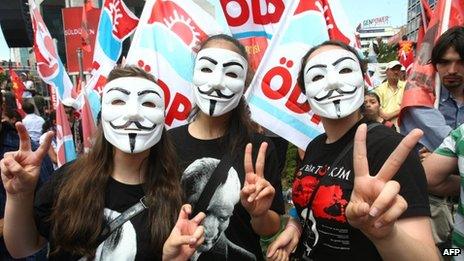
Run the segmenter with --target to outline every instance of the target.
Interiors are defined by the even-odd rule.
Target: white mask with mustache
[[[205,48],[198,53],[195,62],[193,79],[194,95],[194,99],[195,103],[203,113],[213,117],[221,116],[235,108],[238,104],[243,94],[244,90],[248,66],[246,59],[238,53],[226,49],[216,48]]]
[[[309,59],[304,69],[304,80],[306,93],[310,106],[314,113],[322,117],[333,119],[343,118],[349,115],[358,109],[364,103],[364,81],[362,71],[358,59],[352,52],[342,49],[337,48],[320,53]]]
[[[121,77],[108,82],[103,89],[101,115],[103,131],[106,139],[114,146],[124,152],[129,153],[138,153],[149,149],[153,146],[160,140],[164,126],[165,111],[163,90],[155,83],[142,77]]]

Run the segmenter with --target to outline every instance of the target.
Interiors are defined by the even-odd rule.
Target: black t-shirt
[[[353,149],[350,150],[337,166],[331,166],[339,154],[354,137],[357,127],[365,121],[361,120],[342,137],[334,143],[326,144],[327,135],[323,134],[311,141],[306,150],[301,169],[296,175],[293,185],[292,198],[301,221],[308,211],[307,207],[310,197],[319,181],[326,175],[315,195],[309,214],[310,225],[313,221],[317,225],[311,229],[309,238],[306,238],[306,244],[312,251],[312,257],[316,260],[381,260],[379,253],[372,242],[359,230],[352,227],[346,220],[345,209],[350,199],[354,181],[353,158]],[[401,186],[400,193],[408,203],[408,208],[400,218],[430,215],[427,195],[425,174],[416,151],[412,151],[393,179],[399,182]],[[391,153],[401,141],[402,136],[386,126],[380,125],[368,131],[366,144],[370,175],[376,175]]]
[[[251,217],[240,203],[240,191],[244,183],[244,147],[240,155],[232,155],[235,159],[230,167],[226,181],[217,188],[207,208],[207,216],[203,223],[205,230],[205,243],[197,249],[191,260],[264,260],[259,242],[259,236],[254,232],[250,222]],[[202,140],[192,137],[188,131],[188,124],[169,131],[176,148],[179,159],[179,163],[183,171],[182,182],[187,201],[194,206],[211,174],[219,163],[226,151],[220,138],[209,140]],[[284,214],[284,204],[281,189],[280,175],[278,171],[277,158],[273,144],[263,135],[255,134],[251,140],[253,147],[253,164],[256,160],[257,154],[261,143],[265,141],[269,143],[265,161],[265,179],[271,183],[276,192],[270,208],[279,214]]]
[[[148,225],[148,211],[145,210],[125,223],[115,231],[97,248],[95,260],[161,260],[161,255],[152,253],[149,246],[150,237]],[[54,173],[51,180],[43,185],[35,197],[34,211],[37,228],[40,234],[50,242],[52,252],[54,248],[54,239],[50,238],[52,226],[48,220],[51,214],[53,204],[57,196],[61,183],[66,181],[66,168],[70,165],[65,165]],[[126,210],[137,203],[145,194],[142,185],[130,185],[121,183],[110,177],[106,188],[105,199],[104,220],[95,220],[95,222],[108,222],[114,219]],[[81,257],[62,251],[53,256],[50,256],[50,260],[77,260]]]

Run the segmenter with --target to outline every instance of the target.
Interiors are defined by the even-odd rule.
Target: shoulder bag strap
[[[352,140],[351,140],[339,154],[332,164],[331,165],[330,169],[335,166],[339,164],[340,162],[347,154],[353,147],[354,143],[354,139]],[[326,173],[319,181],[310,198],[307,205],[308,210],[312,204],[316,194],[323,180],[325,180],[327,176],[328,178],[328,173]],[[374,128],[383,124],[377,122],[373,123],[372,123],[367,126],[367,132],[368,132]],[[308,216],[307,214],[306,220],[308,220]]]
[[[214,193],[219,184],[224,183],[227,178],[229,168],[232,164],[232,158],[228,151],[226,152],[217,166],[214,170],[210,178],[204,188],[199,198],[196,203],[190,216],[191,218],[195,217],[198,213],[202,212],[206,213],[207,208]]]
[[[148,208],[146,202],[146,197],[144,196],[135,204],[122,213],[117,217],[110,222],[103,230],[99,237],[97,247],[104,241],[116,230],[120,227],[126,222],[142,212],[146,209]]]
[[[323,180],[324,181],[329,176],[329,172],[327,172],[319,181],[311,195],[310,199],[308,201],[307,205],[308,211],[304,223],[306,227],[306,225],[309,219],[309,210],[314,200],[316,194]],[[349,142],[339,154],[332,164],[329,170],[334,166],[338,165],[340,161],[344,158],[353,147],[354,143],[354,139]],[[368,124],[367,128],[367,132],[378,126],[379,126],[383,125],[375,121],[375,123]],[[304,241],[300,239],[298,243],[298,244],[297,248],[301,248]],[[303,229],[307,229],[304,226]]]

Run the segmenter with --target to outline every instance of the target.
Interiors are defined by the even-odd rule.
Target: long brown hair
[[[92,257],[95,253],[100,235],[104,226],[105,191],[110,177],[114,169],[113,155],[114,155],[113,147],[104,137],[101,125],[99,125],[96,135],[96,142],[88,154],[82,155],[68,167],[66,177],[60,185],[57,198],[51,216],[53,242],[56,247],[51,254],[61,251],[66,251],[76,255]],[[162,139],[152,148],[146,161],[147,166],[144,176],[144,182],[143,186],[148,203],[148,225],[153,253],[161,253],[163,245],[175,223],[182,201],[182,193],[180,185],[180,175],[175,160],[173,145],[163,130]],[[122,77],[141,77],[156,82],[152,76],[142,70],[135,67],[115,68],[108,77],[108,81]]]
[[[242,97],[237,107],[232,110],[229,120],[229,126],[227,126],[225,134],[223,137],[223,144],[230,150],[232,155],[236,153],[241,153],[247,143],[250,141],[252,133],[257,130],[258,125],[251,120],[248,106],[244,98]],[[230,43],[235,46],[239,54],[244,57],[247,61],[249,63],[247,53],[245,48],[239,41],[232,37],[224,34],[217,34],[219,35],[214,35],[206,39],[200,46],[199,50],[206,48],[212,41],[225,41]],[[253,72],[249,64],[245,82],[245,90],[249,86],[253,76]],[[196,106],[192,111],[190,118],[194,118],[199,110]]]

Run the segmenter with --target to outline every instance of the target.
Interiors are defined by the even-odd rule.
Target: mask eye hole
[[[113,105],[125,105],[125,101],[118,99],[114,100],[110,103]]]
[[[209,68],[205,68],[207,67],[203,68],[202,67],[201,72],[207,73],[211,73],[213,71]]]
[[[352,71],[352,69],[348,68],[344,68],[339,71],[340,74],[345,74],[353,72]]]
[[[315,82],[324,78],[325,77],[321,75],[317,75],[313,77],[312,80],[314,82]]]
[[[143,105],[142,106],[153,108],[157,106],[152,102],[145,102],[141,104]]]
[[[237,74],[232,72],[228,72],[227,74],[226,72],[226,76],[233,78],[238,78],[238,75]]]

